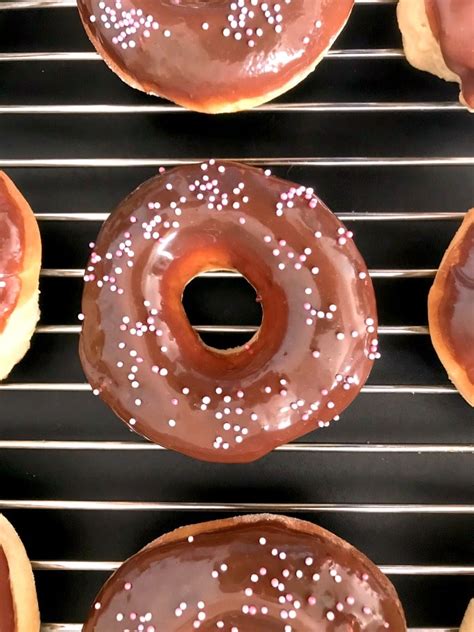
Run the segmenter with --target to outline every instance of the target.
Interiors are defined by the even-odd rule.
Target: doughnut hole
[[[198,334],[203,343],[216,351],[241,348],[256,336],[261,325],[263,316],[262,306],[258,294],[250,282],[243,276],[232,276],[215,277],[204,274],[192,278],[183,291],[182,303],[188,319],[191,325],[199,328],[204,325],[209,327],[226,328],[222,331],[212,331],[198,329]]]

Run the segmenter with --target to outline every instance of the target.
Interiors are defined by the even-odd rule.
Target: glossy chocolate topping
[[[333,41],[349,16],[355,0],[283,0],[277,3],[260,0],[140,0],[78,0],[80,15],[93,44],[110,65],[128,83],[149,93],[157,94],[194,109],[208,109],[220,104],[235,103],[244,99],[262,100],[266,95],[270,98],[306,73]]]
[[[0,546],[0,632],[16,632],[16,625],[13,598],[11,588],[9,568],[8,561],[1,545]]]
[[[123,201],[103,226],[86,271],[83,304],[84,321],[80,349],[84,370],[93,388],[131,428],[159,444],[205,460],[235,462],[251,461],[318,426],[323,428],[351,402],[364,385],[377,354],[376,309],[373,289],[365,264],[348,231],[310,189],[264,174],[261,170],[233,163],[210,163],[176,168],[150,179]],[[263,318],[259,333],[243,347],[224,352],[205,346],[189,323],[181,301],[184,288],[190,280],[206,270],[239,270],[255,288],[262,304]]]
[[[474,109],[474,0],[424,0],[432,31],[440,45],[443,56],[447,66],[460,77],[462,85],[462,92],[467,105]]]
[[[24,254],[24,232],[23,219],[10,195],[4,182],[0,176],[0,333],[2,332],[10,315],[17,303],[21,288],[21,281],[17,275],[21,270]]]
[[[151,544],[129,560],[116,572],[103,588],[91,610],[83,632],[116,632],[145,630],[151,632],[182,632],[190,630],[236,632],[339,632],[343,631],[372,632],[402,632],[406,630],[403,613],[392,585],[368,559],[348,544],[328,532],[306,523],[268,516],[251,517],[227,520],[224,526],[211,523],[181,530]]]
[[[448,341],[450,349],[458,364],[463,367],[471,383],[474,384],[474,224],[472,224],[467,231],[457,253],[458,260],[455,265],[451,265],[448,272],[444,288],[444,295],[439,307],[439,315],[440,327]]]

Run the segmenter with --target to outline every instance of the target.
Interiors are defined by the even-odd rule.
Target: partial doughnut
[[[289,90],[306,77],[322,59],[349,18],[355,0],[284,0],[268,3],[263,0],[183,0],[179,1],[157,0],[78,0],[78,6],[83,25],[92,43],[109,67],[126,83],[147,93],[161,96],[193,110],[212,113],[229,112],[251,108],[266,102]]]
[[[0,172],[0,380],[7,376],[15,364],[21,360],[27,351],[39,316],[39,277],[41,262],[41,241],[37,223],[29,204],[5,173]]]
[[[470,602],[460,627],[459,632],[474,632],[474,597]]]
[[[0,632],[39,632],[40,626],[40,620],[34,580],[32,569],[23,545],[11,524],[0,514]]]
[[[454,237],[444,256],[429,295],[428,308],[430,333],[434,347],[452,382],[470,405],[474,407],[474,208],[467,213],[460,228]]]
[[[397,9],[399,26],[402,33],[405,53],[409,62],[416,68],[427,71],[445,80],[459,83],[461,87],[460,99],[470,111],[474,111],[474,0],[399,0]]]
[[[282,516],[256,515],[214,521],[181,528],[157,539],[123,564],[101,590],[90,611],[82,632],[118,632],[133,630],[177,632],[187,630],[235,632],[332,632],[347,630],[362,632],[406,632],[406,626],[403,610],[393,586],[374,564],[356,549],[330,532],[308,522]]]

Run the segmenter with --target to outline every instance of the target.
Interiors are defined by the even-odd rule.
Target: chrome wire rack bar
[[[38,52],[0,53],[0,62],[29,62],[36,61],[40,62],[49,61],[78,61],[82,62],[91,61],[102,61],[102,57],[98,53],[91,51],[69,51],[43,52]],[[393,48],[385,49],[356,49],[330,50],[326,56],[330,59],[379,59],[404,58],[404,54],[402,50]]]
[[[450,514],[469,515],[474,514],[474,505],[464,504],[399,504],[335,503],[212,503],[172,502],[114,501],[58,500],[0,500],[0,509],[5,510],[17,509],[42,510],[95,511],[154,511],[215,512],[230,513],[237,512],[247,513],[258,512],[295,513],[352,513],[375,514]]]
[[[438,270],[435,269],[376,269],[368,271],[372,278],[433,278]],[[41,271],[41,277],[58,278],[82,278],[84,275],[84,269],[66,268],[58,268],[48,269],[46,268]],[[210,271],[202,274],[207,278],[234,278],[242,276],[238,272],[228,271]]]
[[[254,333],[258,330],[258,326],[238,326],[216,325],[198,325],[193,328],[200,333],[223,333],[230,334],[237,333],[241,334],[250,333]],[[412,325],[414,326],[378,326],[378,335],[427,335],[429,332],[428,327],[424,326]],[[41,325],[36,328],[36,334],[79,334],[81,330],[81,325]]]
[[[458,102],[436,102],[431,102],[346,102],[326,102],[274,103],[266,104],[253,109],[257,112],[274,113],[278,112],[327,113],[370,112],[423,112],[456,111],[462,112],[466,109]],[[166,104],[142,105],[95,104],[49,105],[0,105],[0,114],[25,114],[36,115],[40,114],[55,115],[87,115],[146,114],[156,114],[187,113],[186,109],[180,106],[164,103]]]
[[[241,161],[251,165],[274,167],[386,167],[398,166],[403,167],[421,167],[474,166],[474,156],[458,157],[327,157],[279,157],[273,158],[247,157],[219,157],[215,160]],[[206,158],[68,158],[0,159],[0,168],[124,168],[145,167],[176,166],[204,162]]]
[[[457,390],[453,386],[445,385],[436,386],[434,385],[365,385],[361,390],[362,393],[373,394],[409,394],[413,395],[418,394],[433,395],[458,394]],[[52,392],[60,391],[67,392],[91,392],[92,390],[88,383],[76,382],[65,383],[59,382],[38,382],[34,383],[22,382],[0,383],[0,391],[29,391]]]
[[[277,447],[275,450],[281,452],[314,452],[318,453],[389,454],[474,454],[474,444],[396,444],[340,443],[294,443]],[[161,451],[168,451],[167,449],[155,444],[141,441],[83,441],[13,440],[0,440],[0,450],[54,450],[77,451],[144,451],[148,452]]]
[[[474,575],[474,566],[453,566],[448,565],[438,566],[404,565],[379,565],[380,570],[387,575],[437,576],[467,576]],[[117,570],[123,562],[117,561],[95,561],[53,560],[51,561],[32,561],[32,566],[35,571],[78,571],[111,572]]]
[[[449,221],[462,220],[465,214],[464,212],[399,212],[387,213],[367,212],[335,213],[340,220],[346,222],[388,221]],[[60,221],[95,222],[103,222],[109,217],[110,213],[65,212],[58,213],[35,213],[37,221]]]

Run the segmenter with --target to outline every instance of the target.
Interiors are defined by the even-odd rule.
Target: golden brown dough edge
[[[10,581],[16,618],[16,632],[40,632],[40,619],[33,572],[23,544],[13,527],[4,516],[0,515],[0,545],[3,549],[9,566]]]
[[[263,521],[272,524],[281,525],[292,531],[307,534],[318,537],[348,552],[355,558],[356,562],[364,563],[369,571],[384,588],[395,604],[401,621],[406,629],[406,622],[403,609],[393,585],[374,563],[369,560],[364,554],[344,540],[332,533],[312,523],[299,519],[280,515],[266,514],[240,516],[218,520],[210,521],[182,527],[161,536],[147,545],[136,554],[137,556],[142,552],[155,547],[174,543],[186,539],[191,536],[196,537],[203,533],[207,534],[230,529],[239,525],[249,525]]]
[[[474,632],[474,597],[470,602],[460,627],[459,632]]]
[[[16,306],[10,315],[4,329],[0,334],[0,380],[4,379],[9,373],[16,363],[20,361],[27,351],[37,322],[39,318],[39,278],[41,263],[41,241],[38,225],[31,207],[12,181],[5,173],[0,171],[0,180],[6,188],[8,194],[21,215],[25,232],[24,257],[22,269],[19,276],[21,280],[21,289]]]
[[[178,104],[190,110],[203,113],[212,114],[217,114],[232,113],[252,109],[268,102],[289,91],[296,86],[315,70],[318,65],[323,59],[332,46],[334,42],[345,27],[350,17],[351,11],[348,17],[340,29],[333,37],[328,47],[322,51],[318,57],[310,62],[304,70],[293,77],[288,82],[277,89],[268,93],[252,98],[247,98],[243,97],[235,101],[220,101],[217,99],[204,105],[196,103],[193,101],[180,100]],[[106,65],[123,81],[132,88],[145,92],[151,96],[162,97],[163,95],[150,91],[145,90],[140,83],[135,80],[131,74],[125,72],[111,59],[98,39],[93,36],[92,31],[86,21],[82,20],[86,33],[94,47],[96,48]]]
[[[465,372],[458,364],[445,341],[439,320],[439,307],[443,299],[448,272],[451,265],[456,263],[459,250],[459,246],[468,230],[474,223],[474,207],[466,215],[462,224],[455,235],[444,255],[429,294],[428,301],[428,311],[429,329],[432,342],[441,362],[445,368],[450,379],[461,394],[471,406],[474,406],[474,386],[468,378]]]
[[[397,7],[398,24],[402,35],[404,49],[407,59],[411,65],[418,69],[429,72],[447,81],[461,83],[460,77],[451,70],[445,63],[440,46],[432,32],[425,6],[425,0],[399,0]],[[468,108],[461,91],[460,100],[471,113],[474,109]]]

